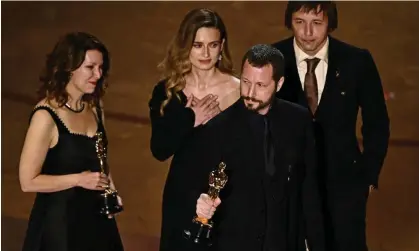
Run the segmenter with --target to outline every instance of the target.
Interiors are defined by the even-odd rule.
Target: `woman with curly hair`
[[[173,156],[163,194],[163,211],[160,247],[160,251],[179,250],[188,250],[189,242],[183,240],[182,233],[189,227],[195,212],[196,200],[208,185],[208,175],[211,170],[203,170],[196,166],[188,165],[189,161],[198,157],[202,150],[199,146],[206,143],[200,141],[200,135],[204,135],[206,127],[215,116],[229,107],[240,98],[239,80],[234,76],[232,62],[228,45],[228,38],[226,28],[220,16],[214,11],[207,9],[194,9],[185,16],[176,35],[169,45],[166,57],[159,66],[163,71],[163,80],[156,85],[149,103],[151,124],[152,124],[151,149],[153,156],[160,161],[164,161]],[[196,251],[196,246],[191,248]]]
[[[110,63],[109,54],[104,44],[90,34],[78,32],[68,34],[61,38],[47,57],[45,69],[41,77],[40,100],[31,113],[29,126],[21,155],[19,167],[19,178],[22,190],[26,192],[35,192],[36,196],[22,250],[29,251],[122,251],[123,247],[115,219],[99,213],[100,209],[98,205],[100,193],[107,188],[115,189],[110,173],[101,171],[95,148],[96,133],[101,132],[106,140],[103,110],[100,100],[104,94]]]

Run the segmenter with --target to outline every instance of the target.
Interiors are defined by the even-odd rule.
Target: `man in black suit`
[[[319,175],[322,195],[324,199],[326,240],[330,251],[366,251],[365,223],[367,199],[370,192],[378,187],[378,178],[387,152],[389,137],[389,120],[382,87],[378,71],[371,55],[368,50],[355,47],[331,37],[329,33],[337,28],[337,10],[334,2],[299,1],[289,1],[285,15],[285,25],[293,32],[294,36],[274,44],[284,55],[286,60],[285,81],[277,97],[305,106],[311,111],[316,140],[316,149],[318,153]],[[356,124],[359,107],[361,110],[362,120],[363,152],[359,147],[356,136]]]
[[[244,251],[305,251],[307,244],[312,251],[324,251],[324,239],[321,203],[318,191],[314,138],[310,114],[304,107],[276,98],[275,94],[281,87],[284,80],[284,58],[280,51],[269,45],[255,45],[245,55],[242,62],[242,72],[240,81],[241,97],[238,101],[207,124],[208,140],[201,141],[202,149],[202,161],[196,164],[196,168],[208,171],[208,166],[216,167],[220,161],[225,162],[229,180],[217,199],[213,202],[204,191],[198,199],[196,212],[198,216],[208,219],[213,218],[215,222],[215,242],[210,250],[223,251],[239,250]]]

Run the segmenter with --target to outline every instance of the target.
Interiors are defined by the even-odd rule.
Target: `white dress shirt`
[[[307,71],[307,64],[304,60],[308,58],[311,59],[315,57],[319,58],[320,61],[315,70],[318,88],[318,103],[320,103],[321,98],[324,88],[325,84],[328,65],[328,54],[329,38],[327,38],[326,42],[322,48],[318,51],[316,55],[310,56],[300,49],[296,43],[295,38],[293,43],[295,54],[296,62],[302,88],[304,91],[304,85],[305,75]]]

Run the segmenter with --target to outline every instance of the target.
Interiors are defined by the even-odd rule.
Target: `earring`
[[[219,62],[222,58],[222,55],[220,54],[218,58]]]

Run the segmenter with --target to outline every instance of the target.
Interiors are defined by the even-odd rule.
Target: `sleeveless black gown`
[[[37,193],[30,217],[25,239],[23,245],[23,251],[123,251],[123,247],[115,219],[110,219],[99,214],[98,201],[99,191],[88,190],[80,187],[74,187],[63,191],[47,193]],[[78,173],[89,170],[93,172],[100,171],[100,167],[95,148],[95,138],[80,134],[71,133],[63,122],[50,107],[40,106],[32,111],[30,119],[37,110],[43,109],[49,112],[57,126],[59,134],[58,142],[54,147],[49,149],[43,165],[41,173],[51,175],[62,175]],[[101,112],[98,108],[98,132],[102,132],[106,140],[105,130],[101,118]]]

